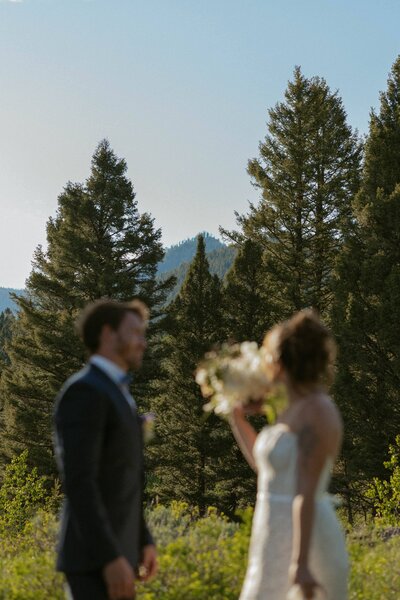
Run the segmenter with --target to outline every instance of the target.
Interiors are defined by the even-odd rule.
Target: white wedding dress
[[[278,424],[263,429],[258,436],[253,451],[258,471],[258,487],[257,500],[253,520],[247,572],[239,600],[286,600],[289,589],[288,571],[292,552],[292,501],[296,488],[296,478],[298,443],[297,435],[289,430],[285,424]],[[337,519],[331,498],[326,491],[329,483],[332,461],[328,461],[321,475],[315,499],[315,513],[309,557],[309,567],[312,574],[324,590],[323,600],[347,600],[347,583],[348,561],[343,532]]]

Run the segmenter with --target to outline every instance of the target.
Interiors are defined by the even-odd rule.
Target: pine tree
[[[226,277],[226,284],[223,291],[224,325],[226,337],[233,341],[240,342],[248,340],[261,342],[267,330],[272,325],[268,300],[264,295],[264,287],[263,283],[264,271],[262,261],[262,248],[256,243],[247,238],[239,248],[238,253],[232,267]]]
[[[68,183],[58,199],[58,211],[55,218],[50,218],[47,225],[47,250],[38,247],[34,257],[33,268],[27,282],[27,294],[17,299],[20,311],[10,349],[11,364],[3,373],[0,392],[4,402],[1,437],[1,451],[6,458],[28,447],[30,460],[45,474],[54,472],[51,438],[53,404],[55,395],[65,379],[82,366],[85,360],[84,349],[74,333],[74,324],[77,314],[87,302],[104,296],[124,301],[136,296],[144,300],[156,316],[170,282],[158,283],[156,279],[157,264],[163,256],[159,230],[154,229],[153,219],[146,213],[139,214],[133,186],[126,176],[126,162],[115,155],[105,139],[98,146],[93,156],[90,176],[84,184]],[[144,372],[147,379],[156,367],[150,353]],[[143,379],[139,391],[143,392]]]
[[[265,295],[271,299],[272,320],[279,320],[306,306],[313,306],[327,318],[332,300],[332,276],[336,254],[342,243],[343,235],[351,221],[351,199],[358,186],[361,147],[356,136],[346,122],[346,114],[338,93],[332,93],[324,80],[316,77],[307,80],[296,67],[293,81],[289,82],[285,95],[285,100],[269,110],[268,134],[260,146],[260,158],[249,161],[248,168],[253,184],[262,193],[258,206],[251,204],[248,215],[237,216],[241,232],[228,234],[233,240],[251,239],[263,248]]]
[[[13,323],[15,318],[12,312],[8,307],[2,312],[0,314],[0,378],[3,368],[11,362],[8,355],[7,348],[12,336],[12,331]]]
[[[223,289],[223,311],[224,337],[233,342],[254,341],[260,344],[271,325],[270,306],[268,299],[264,295],[265,289],[263,283],[264,271],[262,261],[262,247],[248,238],[240,245],[234,262],[226,277],[226,283]],[[236,506],[242,506],[254,505],[256,492],[256,477],[253,470],[248,465],[236,443],[233,443],[225,460],[225,472],[232,473],[231,478],[226,480],[226,484],[236,495]],[[253,425],[258,429],[265,425],[265,418],[252,418]]]
[[[334,324],[340,344],[339,368],[335,395],[344,414],[347,428],[344,450],[347,476],[342,485],[353,487],[349,493],[359,493],[363,483],[372,476],[385,476],[383,465],[389,445],[393,443],[400,427],[400,194],[400,56],[392,67],[386,92],[382,93],[379,115],[372,112],[365,152],[365,162],[361,186],[354,203],[356,221],[353,232],[348,237],[339,262],[337,284],[337,297],[334,308]]]
[[[206,416],[202,407],[205,402],[194,379],[195,368],[204,355],[221,339],[222,329],[220,281],[217,276],[210,274],[203,237],[199,235],[197,251],[179,294],[168,310],[170,323],[168,335],[164,341],[166,351],[159,380],[155,389],[155,396],[152,406],[157,418],[157,439],[149,448],[151,467],[150,494],[156,495],[163,501],[179,499],[199,507],[203,513],[210,504],[229,511],[234,492],[226,489],[224,483],[224,468],[226,456],[232,447],[233,440],[227,425],[214,415]]]

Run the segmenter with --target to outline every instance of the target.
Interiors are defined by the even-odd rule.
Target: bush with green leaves
[[[0,488],[0,533],[11,531],[16,533],[22,530],[26,524],[33,516],[38,509],[42,507],[48,500],[48,492],[46,488],[46,478],[39,476],[36,468],[30,469],[28,466],[28,452],[24,451],[18,456],[14,457],[6,467],[2,484]]]
[[[383,463],[390,474],[389,479],[385,480],[374,478],[367,492],[367,497],[372,501],[379,524],[395,526],[400,525],[400,434],[395,438],[395,444],[389,446],[389,460]]]
[[[59,491],[57,486],[51,495],[46,486],[47,482],[45,478],[38,475],[37,469],[28,467],[28,452],[24,451],[7,465],[0,491],[0,600],[38,600],[51,598],[53,600],[64,598],[62,577],[55,572],[55,549],[58,526],[54,510],[59,500]]]
[[[209,507],[206,516],[200,516],[199,511],[182,502],[172,502],[169,506],[157,505],[147,509],[147,519],[157,541],[160,567],[157,577],[152,581],[138,586],[137,600],[237,600],[245,574],[253,510],[249,508],[241,512],[236,523]],[[27,457],[25,453],[13,461],[7,469],[0,492],[1,528],[0,535],[0,600],[64,600],[64,580],[62,575],[55,572],[55,550],[58,532],[58,521],[54,508],[54,498],[46,493],[45,480],[27,466]],[[398,569],[400,554],[400,537],[396,528],[383,529],[379,520],[379,528],[372,523],[369,529],[357,530],[347,535],[351,566],[349,600],[396,600],[400,586],[400,573]],[[398,464],[393,457],[393,472],[398,476]],[[399,452],[393,449],[391,456]]]
[[[381,530],[372,527],[369,531],[363,531],[361,535],[352,534],[348,539],[348,545],[351,566],[349,588],[349,600],[398,600],[400,587],[400,572],[399,568],[400,552],[400,536],[394,536],[384,540]]]
[[[180,501],[172,501],[170,505],[157,504],[148,508],[145,512],[146,516],[146,521],[151,531],[156,532],[157,542],[157,546],[164,548],[170,543],[186,534],[191,525],[199,519],[199,509],[196,507],[190,507],[187,503]]]
[[[17,532],[9,530],[8,536],[0,535],[0,600],[65,600],[64,583],[62,575],[55,571],[55,548],[58,529],[57,519],[53,513],[40,509],[32,519],[24,524],[24,528]]]
[[[158,576],[154,581],[139,588],[138,599],[143,600],[237,600],[245,573],[252,515],[252,508],[241,512],[242,523],[234,523],[219,513],[213,508],[209,508],[206,516],[200,518],[184,503],[173,503],[168,507],[154,507],[148,521],[153,522],[155,535],[159,545],[159,557],[160,567]]]

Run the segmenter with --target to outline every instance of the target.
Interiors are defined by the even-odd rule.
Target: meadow
[[[245,570],[252,517],[252,507],[239,512],[235,521],[230,520],[213,508],[209,508],[206,515],[201,516],[197,510],[182,502],[172,502],[169,506],[155,505],[147,509],[147,520],[158,542],[160,567],[158,577],[148,584],[138,586],[138,600],[234,600],[238,598]],[[7,471],[0,493],[0,600],[60,600],[64,598],[63,577],[54,570],[58,525],[57,515],[61,497],[57,487],[49,495],[43,478],[27,467],[25,453],[12,462]],[[360,523],[346,533],[351,561],[349,600],[394,600],[398,598],[400,586],[400,576],[398,565],[400,554],[400,537],[398,528],[385,526],[381,520],[367,524]]]

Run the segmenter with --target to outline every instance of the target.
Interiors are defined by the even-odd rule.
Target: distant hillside
[[[176,245],[174,245],[166,249],[165,257],[158,267],[158,272],[159,274],[168,272],[179,267],[182,263],[191,262],[195,254],[197,245],[197,237],[193,237],[193,238],[185,240]],[[205,232],[203,232],[206,248],[206,252],[209,253],[219,248],[224,248],[225,246],[222,242],[210,234]]]
[[[221,244],[221,247],[207,253],[207,258],[209,262],[211,273],[217,274],[222,280],[233,264],[236,254],[235,248],[226,246]],[[177,279],[176,284],[169,294],[166,300],[167,304],[173,300],[178,293],[186,276],[190,263],[190,261],[182,263],[176,268],[159,275],[164,279],[172,275]]]
[[[188,267],[196,252],[197,242],[197,236],[183,241],[166,249],[166,253],[164,259],[158,266],[158,273],[163,279],[174,274],[177,278],[177,283],[173,290],[169,294],[167,301],[171,301],[177,294],[183,282],[187,272]],[[234,248],[227,246],[209,233],[203,233],[205,241],[207,255],[210,265],[211,272],[223,278],[231,266],[234,260],[236,252]],[[18,295],[23,294],[24,290],[20,289],[4,288],[0,287],[0,313],[7,308],[17,311],[17,305],[10,297],[10,293],[14,293]]]
[[[14,293],[18,295],[22,295],[25,291],[21,289],[8,288],[0,287],[0,312],[4,311],[7,308],[9,308],[15,312],[18,308],[15,302],[11,298],[9,294]]]

